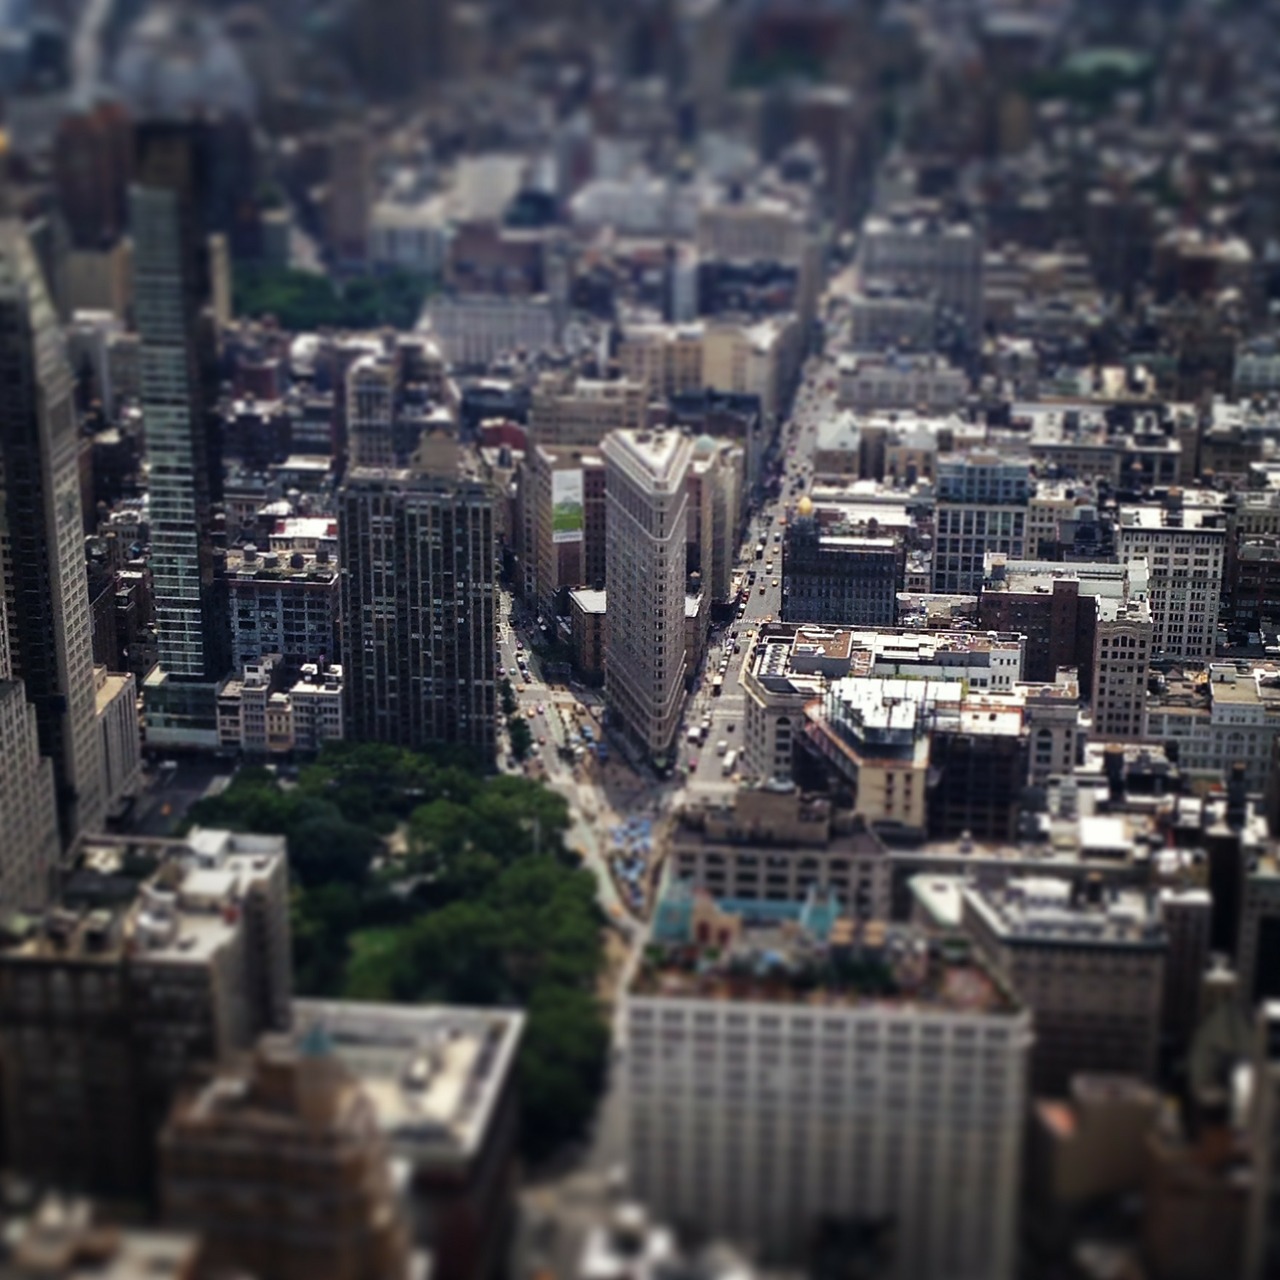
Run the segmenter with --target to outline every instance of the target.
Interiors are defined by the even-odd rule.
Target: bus
[[[722,760],[722,772],[723,776],[728,777],[733,773],[738,757],[738,750],[735,748],[729,750]]]

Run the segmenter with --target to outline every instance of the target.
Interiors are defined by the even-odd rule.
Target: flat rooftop
[[[846,921],[839,921],[822,943],[801,927],[790,923],[744,927],[723,946],[651,942],[646,948],[629,992],[632,997],[802,1005],[813,1007],[928,1014],[1012,1015],[1021,1012],[1017,1002],[992,974],[973,959],[964,941],[932,941],[914,929],[878,921]]]
[[[521,1011],[444,1005],[406,1006],[368,1003],[300,1000],[293,1002],[294,1038],[300,1042],[319,1029],[340,1061],[356,1076],[373,1102],[378,1122],[394,1154],[420,1165],[468,1160],[480,1150],[511,1074],[525,1019]]]
[[[185,840],[146,839],[127,836],[87,836],[78,841],[71,852],[71,869],[65,876],[60,904],[39,915],[11,914],[0,922],[0,949],[9,959],[75,958],[78,962],[114,965],[126,954],[136,964],[202,964],[236,939],[247,894],[282,868],[287,853],[284,837],[249,835],[196,827]]]
[[[1015,944],[1095,945],[1162,948],[1167,940],[1158,905],[1141,891],[1104,887],[1094,901],[1064,877],[1030,876],[1012,879],[1000,888],[966,886],[964,893],[966,914],[971,912],[1004,941]]]

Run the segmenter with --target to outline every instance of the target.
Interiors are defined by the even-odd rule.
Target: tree
[[[518,1066],[523,1121],[522,1142],[527,1155],[534,1159],[544,1158],[559,1146],[584,1136],[594,1112],[606,1078],[609,1031],[598,1003],[592,994],[551,984],[539,990],[529,1004],[525,1035]]]
[[[500,693],[502,714],[507,717],[513,717],[518,709],[518,704],[510,678],[504,677],[500,684]]]
[[[532,733],[526,720],[517,716],[511,718],[508,722],[508,727],[513,755],[519,760],[524,760],[529,755],[533,742]]]

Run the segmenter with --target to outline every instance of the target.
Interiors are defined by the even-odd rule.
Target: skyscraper
[[[129,195],[134,244],[136,319],[140,340],[140,381],[149,461],[151,550],[160,667],[171,677],[216,680],[227,672],[226,611],[219,606],[211,536],[212,502],[220,485],[220,460],[210,448],[209,417],[214,369],[213,335],[205,311],[209,301],[208,245],[202,224],[205,133],[196,123],[152,122],[138,128],[136,181]]]
[[[0,859],[0,911],[44,906],[49,886],[49,874],[59,855],[56,805],[51,761],[40,754],[36,709],[26,700],[24,684],[12,678],[8,656],[4,599],[0,593],[0,789],[0,814],[4,815],[5,844]]]
[[[493,494],[483,483],[453,474],[433,474],[422,470],[354,468],[339,494],[342,634],[348,738],[384,742],[415,748],[441,743],[465,744],[491,753],[495,740],[496,585]]]
[[[0,571],[6,603],[8,664],[36,712],[40,753],[52,760],[61,840],[66,847],[80,830],[98,827],[106,807],[103,753],[96,716],[91,630],[77,459],[78,435],[73,399],[73,381],[54,314],[34,252],[18,219],[0,221]]]
[[[685,674],[685,587],[688,474],[693,455],[692,439],[676,430],[617,430],[605,438],[603,449],[606,466],[606,579],[608,586],[605,669],[607,698],[612,712],[652,757],[662,757],[672,748],[680,716]]]

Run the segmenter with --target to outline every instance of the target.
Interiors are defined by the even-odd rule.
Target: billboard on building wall
[[[553,530],[553,542],[557,544],[581,542],[583,538],[584,522],[584,480],[582,469],[554,471],[552,477]]]

